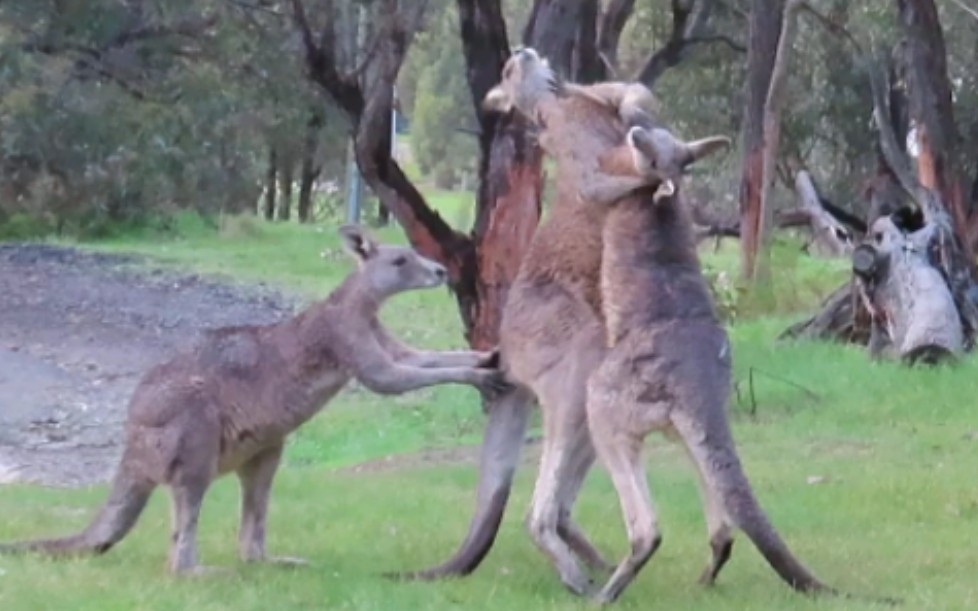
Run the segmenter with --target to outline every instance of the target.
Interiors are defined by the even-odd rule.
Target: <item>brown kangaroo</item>
[[[697,469],[713,554],[700,580],[711,585],[729,558],[733,543],[731,527],[743,529],[775,570],[792,587],[803,592],[832,592],[795,559],[759,506],[741,466],[727,418],[727,403],[731,386],[731,353],[728,339],[716,317],[710,294],[700,269],[690,220],[677,186],[682,169],[696,157],[694,152],[664,129],[643,130],[634,127],[628,140],[655,158],[657,171],[676,178],[669,188],[660,187],[651,203],[648,197],[627,198],[615,205],[604,226],[601,285],[609,351],[588,382],[587,414],[591,439],[619,494],[631,549],[599,594],[600,601],[614,601],[652,555],[661,541],[641,455],[643,440],[651,431],[662,431],[681,439]]]
[[[603,154],[616,159],[631,159],[632,152],[625,144],[626,129],[614,104],[591,95],[575,95],[562,87],[554,88],[555,79],[550,76],[531,80],[540,90],[531,97],[564,109],[553,114],[543,137],[546,146],[579,152],[573,161],[558,166],[555,198],[548,216],[538,228],[509,293],[500,323],[500,356],[510,377],[519,383],[499,399],[489,411],[481,455],[475,514],[465,539],[453,557],[437,567],[400,576],[427,579],[468,574],[476,568],[492,546],[505,509],[534,398],[541,404],[545,431],[541,471],[527,523],[535,541],[543,547],[570,548],[588,564],[609,571],[612,565],[603,559],[571,519],[571,509],[594,457],[586,427],[586,378],[605,355],[599,281],[601,254],[601,231],[608,206],[589,205],[584,178],[606,173],[598,167]],[[485,106],[491,110],[506,110],[514,108],[532,118],[539,118],[535,103],[529,103],[507,84],[524,80],[521,75],[540,63],[537,53],[528,49],[514,54],[503,68],[508,77],[488,94]],[[589,582],[575,561],[559,566],[563,581],[576,593],[586,592]],[[566,446],[567,451],[551,448],[554,439],[577,435],[579,443]],[[624,183],[612,183],[609,193],[650,183],[632,178]]]
[[[536,54],[523,51],[507,61],[503,81],[491,95],[513,101],[512,105],[542,123],[546,133],[541,139],[558,159],[558,202],[550,222],[539,229],[505,307],[501,332],[502,359],[508,374],[539,398],[544,420],[544,449],[528,525],[536,543],[553,559],[563,581],[573,592],[586,593],[589,585],[574,556],[600,567],[605,563],[570,520],[570,509],[594,456],[587,414],[612,412],[612,422],[619,413],[630,450],[649,431],[641,429],[644,416],[623,406],[598,407],[618,402],[615,383],[628,390],[645,383],[653,390],[665,385],[672,392],[707,398],[707,406],[675,411],[678,422],[695,422],[697,413],[712,426],[688,431],[690,451],[696,459],[704,445],[718,449],[705,457],[725,459],[722,464],[705,467],[703,485],[713,554],[702,581],[711,584],[730,553],[728,516],[746,531],[788,583],[802,590],[827,590],[790,555],[756,504],[738,462],[724,411],[729,385],[729,349],[713,314],[685,219],[656,226],[659,233],[680,232],[677,237],[638,240],[635,232],[651,230],[647,218],[675,209],[676,180],[683,167],[729,143],[724,137],[683,144],[665,130],[633,128],[625,135],[621,105],[603,104],[553,85],[556,79]],[[631,380],[620,345],[629,328],[650,323],[640,317],[645,311],[670,313],[687,306],[690,317],[704,316],[722,341],[709,356],[715,362],[696,376],[673,383],[671,377]],[[504,411],[487,426],[479,500],[493,502],[494,522],[481,504],[460,552],[433,574],[472,571],[489,547],[504,506],[510,476],[500,474],[498,452],[514,447],[512,439],[501,439],[510,411]],[[643,177],[650,187],[614,204],[610,217],[604,205],[569,207],[586,193],[576,181],[621,172],[653,172]],[[607,602],[617,597],[657,545],[658,533],[632,539],[638,546],[597,596]],[[645,472],[633,473],[617,464],[615,430],[609,439],[599,421],[596,426],[603,459],[622,490],[623,508],[628,497],[627,483],[643,491]],[[692,375],[697,372],[698,349],[685,343],[663,358],[672,363],[678,359]],[[584,409],[586,393],[582,386],[600,362],[591,391],[600,396]],[[634,272],[641,288],[618,295]],[[600,291],[591,266],[603,259]],[[649,280],[668,280],[671,272],[678,277],[662,286],[647,287]],[[630,150],[631,166],[622,163],[621,142]],[[684,305],[662,292],[676,291],[689,302]],[[671,333],[677,322],[664,318],[665,328]],[[678,271],[669,267],[670,257],[677,257]],[[630,232],[613,228],[634,223]],[[634,268],[656,262],[651,271]],[[612,347],[607,357],[598,342]],[[625,417],[633,413],[639,419],[637,425]],[[635,367],[651,367],[638,358]],[[689,382],[705,384],[703,392]],[[639,327],[635,337],[647,337]]]
[[[504,306],[500,332],[501,360],[508,374],[518,385],[490,409],[482,452],[476,510],[468,535],[454,556],[442,565],[409,576],[427,578],[467,574],[476,568],[492,545],[506,505],[533,398],[540,402],[545,430],[541,466],[526,524],[535,542],[553,559],[564,583],[575,593],[586,593],[591,585],[574,556],[603,571],[612,568],[570,518],[573,504],[595,456],[586,425],[586,379],[605,354],[599,283],[601,255],[601,229],[609,206],[591,204],[608,203],[637,187],[659,184],[659,177],[635,177],[634,150],[625,143],[626,133],[619,102],[594,95],[582,95],[577,87],[555,86],[549,67],[543,78],[534,78],[544,63],[534,51],[528,49],[515,53],[506,63],[504,81],[487,96],[487,107],[514,108],[544,124],[543,142],[555,150],[575,151],[558,166],[556,197],[549,216],[537,231]],[[513,86],[525,81],[536,89],[530,96]],[[587,188],[601,180],[600,189]],[[615,90],[611,83],[603,91]]]
[[[178,574],[203,573],[208,569],[198,566],[196,539],[198,516],[205,493],[213,480],[232,471],[238,474],[243,494],[239,538],[241,559],[248,561],[276,560],[293,563],[297,560],[266,558],[265,527],[271,485],[280,461],[286,437],[315,414],[354,377],[373,392],[393,394],[444,383],[469,384],[494,394],[506,387],[498,371],[485,367],[495,356],[481,351],[423,352],[404,345],[386,332],[376,316],[382,303],[397,292],[439,286],[446,280],[446,269],[409,248],[377,244],[366,232],[352,225],[339,229],[345,249],[358,261],[358,266],[331,295],[289,320],[273,325],[223,328],[211,332],[197,348],[152,369],[142,379],[130,402],[124,451],[108,500],[89,527],[79,534],[63,538],[1,544],[0,553],[35,551],[51,555],[101,554],[109,550],[131,530],[156,486],[170,486],[172,497],[172,538],[168,568]]]

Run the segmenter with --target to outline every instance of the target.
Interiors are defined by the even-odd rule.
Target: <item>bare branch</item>
[[[619,42],[623,30],[634,9],[635,0],[611,0],[601,15],[598,27],[597,42],[597,50],[609,73],[617,74],[617,61]]]
[[[115,37],[103,48],[102,52],[115,48],[123,47],[133,42],[142,41],[172,36],[191,37],[197,36],[215,25],[218,21],[218,15],[214,14],[200,18],[183,20],[172,24],[150,26],[122,32]]]
[[[949,0],[953,3],[966,12],[971,16],[976,19],[978,19],[978,10],[972,8],[968,6],[961,0]]]
[[[909,161],[903,153],[903,148],[899,143],[890,120],[891,115],[888,92],[890,86],[888,73],[880,67],[881,62],[868,57],[867,70],[869,75],[873,99],[873,116],[880,138],[880,145],[883,158],[900,185],[910,196],[916,199],[919,185],[918,180],[911,170]]]
[[[736,52],[746,53],[747,49],[745,45],[726,35],[720,34],[714,34],[691,37],[686,39],[686,44],[690,45],[716,43],[723,43]]]
[[[860,55],[864,54],[864,50],[862,46],[849,30],[842,25],[835,22],[811,6],[807,1],[803,1],[800,6],[801,10],[813,16],[824,27],[832,33],[848,41]]]
[[[707,41],[711,36],[703,33],[712,11],[715,0],[672,0],[672,29],[668,40],[662,47],[651,54],[635,79],[651,88],[655,82],[666,70],[679,64],[688,54],[694,44]]]
[[[310,79],[324,89],[351,118],[357,117],[363,112],[364,102],[363,93],[355,81],[351,81],[339,73],[334,51],[333,31],[331,25],[324,26],[318,44],[310,27],[302,0],[292,0],[294,22],[302,37],[306,58],[307,69]],[[331,2],[326,2],[328,9]]]

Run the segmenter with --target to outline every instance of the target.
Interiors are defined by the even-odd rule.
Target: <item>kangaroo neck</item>
[[[327,298],[325,304],[334,308],[346,309],[359,316],[366,317],[376,317],[382,304],[387,297],[379,293],[369,285],[369,281],[359,273],[349,275]]]

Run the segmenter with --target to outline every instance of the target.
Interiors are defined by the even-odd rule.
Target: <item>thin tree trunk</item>
[[[269,146],[268,153],[268,164],[266,174],[263,213],[266,220],[270,221],[274,220],[277,190],[277,175],[278,167],[277,152],[273,146]]]
[[[299,223],[307,223],[311,221],[312,199],[312,191],[313,183],[319,175],[321,167],[316,163],[321,129],[323,124],[323,114],[317,111],[313,113],[307,125],[303,145],[302,163],[300,173],[300,186],[297,211]]]
[[[391,159],[394,160],[393,139],[393,127],[392,123],[393,119],[393,112],[388,112],[388,117],[385,123],[386,127],[386,136],[383,141],[382,145],[387,147],[390,152]],[[390,225],[391,213],[388,207],[384,205],[383,201],[378,198],[377,222],[378,227],[384,227]]]
[[[279,203],[277,218],[280,221],[288,221],[291,217],[291,211],[293,190],[294,174],[294,156],[290,153],[283,156],[280,163],[279,180],[282,193],[282,197]]]
[[[780,143],[782,110],[783,110],[790,58],[796,32],[797,14],[801,4],[801,0],[787,0],[783,10],[777,47],[767,94],[765,98],[763,114],[762,174],[760,200],[759,223],[756,236],[757,246],[761,252],[761,262],[754,270],[756,280],[761,283],[770,283],[770,273],[768,257],[771,232],[773,225],[773,204],[771,196],[777,176],[776,165]]]
[[[751,9],[746,90],[746,104],[743,126],[744,161],[740,191],[742,274],[745,279],[754,280],[758,265],[758,258],[767,256],[762,250],[762,233],[764,229],[762,196],[764,177],[764,110],[770,87],[772,73],[780,36],[784,0],[753,0]]]

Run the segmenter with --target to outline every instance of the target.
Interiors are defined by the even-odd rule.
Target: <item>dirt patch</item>
[[[204,329],[230,325],[274,323],[291,315],[300,302],[262,285],[245,286],[189,274],[147,268],[142,257],[91,253],[72,248],[38,244],[0,244],[0,483],[20,481],[56,485],[86,485],[110,478],[121,450],[119,444],[129,396],[145,370],[196,341]]]

